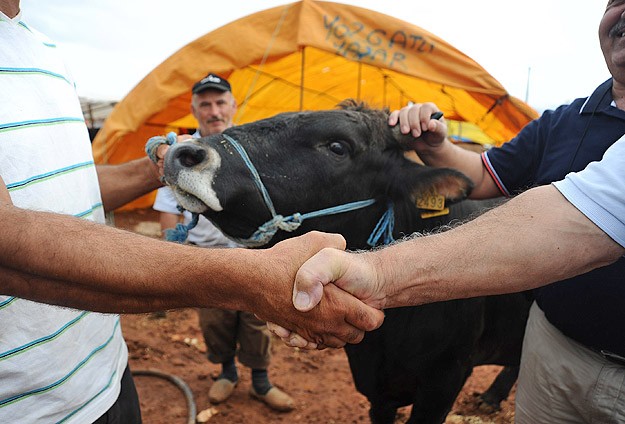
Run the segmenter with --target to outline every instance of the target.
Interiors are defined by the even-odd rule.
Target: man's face
[[[607,4],[605,12],[599,26],[599,36],[601,48],[608,68],[615,79],[625,83],[625,0],[609,0]]]
[[[192,113],[198,121],[201,136],[206,136],[221,132],[232,125],[232,120],[236,110],[236,102],[232,93],[228,91],[224,92],[217,90],[207,90],[193,95],[191,106]]]

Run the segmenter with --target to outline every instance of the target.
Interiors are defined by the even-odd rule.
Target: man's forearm
[[[428,237],[419,238],[381,250],[379,261],[384,268],[383,274],[387,284],[387,307],[419,304],[453,298],[464,298],[490,294],[508,293],[526,290],[571,277],[614,262],[625,253],[625,249],[612,240],[572,205],[552,186],[545,186],[531,190],[501,206],[492,210],[472,221],[447,232]],[[391,263],[402,264],[394,267]]]
[[[120,207],[133,200],[162,186],[160,182],[157,168],[147,156],[146,157],[117,165],[96,165],[101,192],[101,196],[105,211],[111,211]]]
[[[98,291],[91,285],[81,285],[64,281],[41,277],[4,267],[0,267],[2,292],[18,294],[20,298],[35,300],[53,305],[105,313],[142,313],[188,306],[172,297],[155,297],[147,294],[142,296],[121,294],[105,293]]]
[[[0,235],[0,262],[3,267],[31,275],[37,278],[57,280],[53,285],[39,285],[38,289],[26,288],[16,280],[4,281],[2,292],[46,302],[53,301],[57,294],[54,287],[64,284],[76,284],[75,295],[82,290],[85,295],[98,292],[140,298],[148,294],[153,297],[167,299],[171,307],[189,305],[192,298],[199,307],[206,302],[209,295],[211,304],[240,308],[245,296],[227,285],[230,275],[226,273],[229,252],[222,255],[209,254],[200,249],[164,242],[117,229],[71,217],[51,213],[28,211],[4,204],[0,208],[4,228]],[[203,294],[201,288],[213,281],[212,292]],[[76,306],[85,299],[77,298],[70,306]],[[213,272],[202,273],[201,269],[209,269]]]

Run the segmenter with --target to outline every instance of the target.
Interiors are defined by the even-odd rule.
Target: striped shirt
[[[11,19],[0,13],[0,138],[0,173],[6,184],[14,204],[22,208],[55,212],[100,222],[105,220],[89,138],[74,85],[53,43],[21,21],[21,14]],[[0,422],[39,423],[47,422],[85,423],[94,421],[109,409],[119,396],[121,376],[127,364],[127,349],[123,339],[118,316],[88,312],[46,305],[0,294]]]

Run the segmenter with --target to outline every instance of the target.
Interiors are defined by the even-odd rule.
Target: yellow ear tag
[[[425,219],[449,214],[449,208],[445,207],[445,197],[436,193],[432,189],[430,191],[423,193],[417,198],[416,203],[417,208],[426,210],[421,213],[421,218]]]
[[[424,219],[440,216],[446,215],[449,214],[449,208],[445,208],[439,211],[425,212],[420,213],[421,218]]]
[[[433,191],[429,191],[421,194],[416,200],[416,207],[420,209],[432,210],[437,211],[442,211],[445,207],[445,197],[436,193]]]

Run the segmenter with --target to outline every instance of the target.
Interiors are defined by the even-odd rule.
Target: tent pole
[[[525,103],[528,103],[529,98],[530,82],[531,67],[528,67],[527,76],[526,90],[525,97]]]
[[[89,123],[89,128],[94,128],[94,122],[93,111],[91,102],[87,102],[88,112],[90,124]]]
[[[306,46],[302,47],[301,64],[301,68],[300,89],[300,98],[299,111],[303,111],[304,101],[304,94],[305,74],[304,72],[305,68],[305,47]]]
[[[385,107],[389,106],[390,109],[390,105],[387,105],[387,91],[388,77],[389,76],[385,75],[383,77],[383,107]]]
[[[358,75],[357,94],[357,99],[359,103],[361,99],[361,91],[362,71],[362,62],[359,61],[358,64]]]

